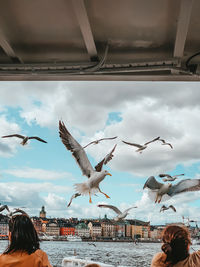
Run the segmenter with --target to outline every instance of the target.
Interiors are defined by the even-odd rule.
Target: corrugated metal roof
[[[196,0],[102,0],[12,0],[0,1],[0,80],[199,80],[198,67],[200,59],[198,55],[192,58],[186,67],[186,61],[193,55],[200,51],[200,25],[199,21],[200,1]]]

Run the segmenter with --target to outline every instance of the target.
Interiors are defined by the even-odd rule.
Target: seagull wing
[[[107,140],[112,140],[117,138],[117,136],[114,137],[104,138],[98,140],[98,141]]]
[[[109,208],[113,210],[118,214],[122,214],[122,213],[116,206],[103,204],[99,204],[98,207],[103,208]]]
[[[199,191],[200,189],[200,179],[186,179],[181,181],[175,185],[171,186],[167,194],[172,197],[173,196],[180,193],[192,191]]]
[[[80,193],[77,193],[73,194],[67,206],[68,208],[71,204],[73,199],[79,196],[81,196],[81,194]]]
[[[158,137],[150,141],[145,143],[144,145],[148,145],[148,144],[156,141],[159,140],[160,137]]]
[[[146,187],[153,190],[160,189],[163,184],[158,182],[157,181],[154,176],[150,176],[145,183],[143,187],[144,190]]]
[[[14,135],[10,135],[2,136],[2,138],[13,137],[17,137],[23,139],[26,137],[18,134],[12,134]]]
[[[174,206],[172,205],[170,205],[169,208],[171,208],[175,213],[176,211],[176,210]]]
[[[46,141],[36,136],[32,136],[34,137],[30,137],[27,139],[35,139],[42,142],[47,143]]]
[[[75,140],[66,128],[63,122],[59,121],[59,131],[60,137],[67,150],[70,150],[81,170],[83,175],[85,175],[89,178],[90,177],[92,172],[94,172],[94,170],[90,163],[86,154],[84,150],[80,144]]]
[[[102,170],[103,165],[106,165],[113,157],[114,156],[113,153],[114,152],[117,145],[116,143],[113,149],[112,149],[110,153],[105,156],[103,160],[102,160],[95,166],[95,170],[99,172]]]
[[[137,208],[137,206],[134,206],[129,208],[125,210],[124,209],[124,213],[125,213],[134,208]]]
[[[85,146],[82,148],[85,148],[90,145],[96,142],[97,141],[93,141],[89,143]]]
[[[163,177],[173,178],[172,177],[172,176],[168,174],[159,174],[158,176],[162,178]]]
[[[186,174],[180,174],[178,175],[174,175],[173,177],[175,178],[179,176],[184,176]]]
[[[127,142],[122,140],[123,143],[130,145],[135,146],[139,148],[142,148],[144,146],[139,144]]]
[[[7,205],[4,205],[0,207],[0,212],[6,209],[9,213],[10,211]]]

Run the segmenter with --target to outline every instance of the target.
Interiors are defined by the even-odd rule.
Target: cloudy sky
[[[184,173],[184,178],[200,178],[200,84],[194,82],[190,83],[182,82],[0,82],[0,136],[16,133],[29,136],[38,136],[47,141],[47,144],[32,140],[25,146],[20,145],[21,140],[17,138],[0,138],[0,204],[7,204],[12,208],[24,206],[29,214],[38,216],[42,205],[44,205],[47,212],[47,216],[89,218],[103,217],[106,213],[110,219],[115,215],[113,211],[96,207],[100,202],[118,206],[122,210],[137,204],[137,209],[132,210],[127,218],[135,218],[157,224],[182,221],[182,216],[188,217],[192,220],[200,220],[199,210],[200,200],[200,192],[186,193],[178,195],[164,202],[165,205],[173,204],[177,210],[177,214],[170,210],[163,213],[158,212],[163,204],[155,204],[149,199],[148,190],[141,189],[149,176],[155,176],[157,180],[163,181],[158,177],[158,173],[167,173],[172,175]],[[113,159],[105,167],[112,175],[105,178],[100,185],[101,190],[109,195],[110,199],[99,193],[92,197],[93,204],[89,204],[89,197],[85,196],[74,199],[70,208],[67,208],[67,204],[74,191],[73,183],[80,183],[86,180],[71,154],[61,142],[58,131],[58,125],[59,120],[63,121],[70,132],[81,145],[85,145],[89,142],[100,138],[118,136],[115,140],[102,142],[97,145],[92,145],[86,148],[86,152],[93,166],[94,166],[117,144]],[[142,144],[158,136],[171,143],[175,149],[166,146],[162,146],[160,142],[153,143],[141,154],[135,152],[136,148],[123,144],[121,140]],[[179,182],[181,178],[173,183]]]

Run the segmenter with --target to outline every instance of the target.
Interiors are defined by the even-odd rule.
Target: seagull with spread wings
[[[141,153],[142,153],[143,150],[147,148],[148,144],[149,144],[158,140],[161,140],[159,138],[161,137],[158,137],[154,139],[150,141],[149,141],[142,145],[134,143],[127,142],[122,140],[122,142],[129,145],[138,147],[139,148],[135,151]]]
[[[130,210],[134,208],[138,208],[136,206],[132,207],[131,207],[127,209],[122,212],[115,206],[111,205],[103,204],[99,204],[98,207],[103,208],[108,208],[114,210],[118,215],[114,218],[113,219],[113,220],[118,221],[123,220],[129,213],[128,214],[129,210]]]
[[[2,138],[15,137],[19,137],[17,138],[23,139],[21,143],[22,145],[26,145],[29,139],[35,139],[41,142],[46,143],[47,143],[47,142],[39,137],[35,136],[30,137],[17,134],[14,134],[10,135],[2,136]]]
[[[161,179],[165,182],[170,181],[174,181],[174,180],[178,179],[178,176],[182,176],[185,174],[181,174],[172,176],[168,174],[159,174],[158,176],[161,178],[166,177],[168,178]]]
[[[159,139],[161,138],[157,139],[162,142],[162,145],[168,145],[172,148],[170,149],[173,149],[173,145],[172,147],[171,143],[166,142],[164,139]]]
[[[95,170],[92,166],[83,148],[74,138],[69,132],[65,126],[64,122],[59,121],[59,133],[61,140],[67,149],[67,150],[71,151],[74,157],[82,172],[82,174],[88,177],[88,180],[85,182],[77,184],[74,185],[77,192],[78,193],[82,195],[86,195],[89,194],[89,202],[92,203],[91,196],[91,195],[97,193],[95,192],[100,192],[106,196],[106,198],[110,198],[108,195],[101,191],[100,187],[99,186],[100,182],[108,175],[113,176],[106,170],[102,170],[103,165],[107,164],[112,158],[113,157],[113,153],[116,147],[116,144],[109,154],[105,155],[107,156],[95,166]]]
[[[3,205],[1,206],[0,207],[0,212],[6,209],[9,213],[10,211],[7,205]],[[0,203],[0,205],[1,205],[1,204]]]
[[[165,184],[157,182],[157,181],[154,176],[150,176],[145,183],[143,189],[147,188],[151,191],[156,192],[156,195],[155,204],[156,202],[160,203],[162,199],[163,196],[166,195],[170,197],[172,197],[178,194],[186,192],[195,191],[199,191],[200,189],[200,179],[185,179],[181,181],[175,185],[173,185],[170,183]]]
[[[174,206],[172,205],[171,205],[167,207],[164,205],[163,205],[160,210],[160,212],[165,212],[163,211],[167,210],[171,208],[175,213],[176,211],[176,210]]]
[[[112,140],[117,138],[117,136],[109,138],[103,138],[93,141],[89,143],[85,146],[82,148],[85,148],[92,144],[97,144],[102,141],[105,140]]]

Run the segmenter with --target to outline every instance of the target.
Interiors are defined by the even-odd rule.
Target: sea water
[[[49,260],[54,267],[61,267],[63,257],[69,257],[74,256],[74,252],[76,252],[78,258],[91,260],[100,262],[110,264],[114,266],[123,265],[123,266],[144,267],[150,266],[151,260],[154,254],[160,251],[161,243],[140,243],[134,244],[134,242],[98,242],[94,243],[96,247],[89,242],[79,242],[57,241],[42,241],[41,244],[41,249],[47,253]],[[6,247],[9,241],[0,240],[0,254]],[[200,245],[192,245],[191,253],[192,251],[200,249]]]

